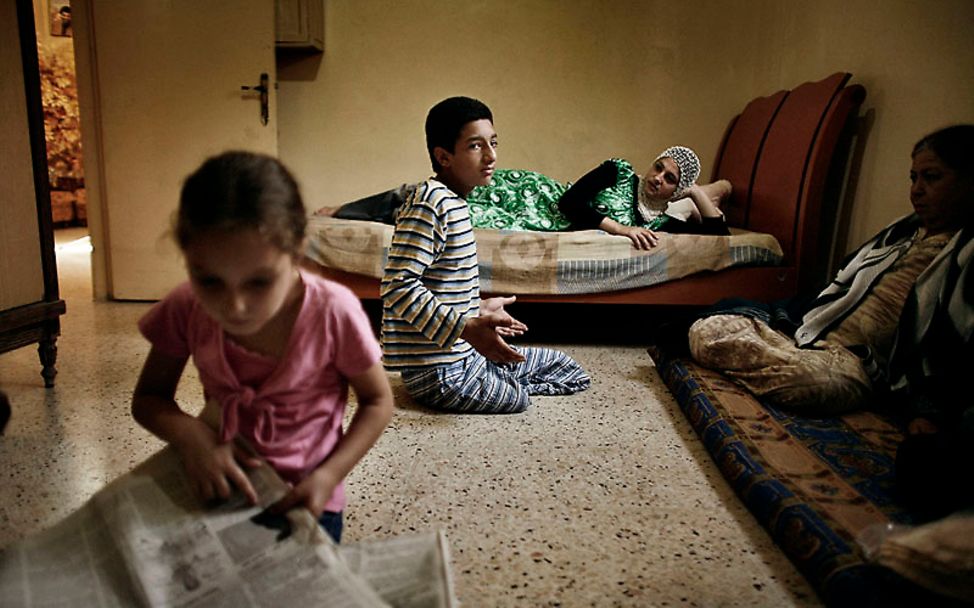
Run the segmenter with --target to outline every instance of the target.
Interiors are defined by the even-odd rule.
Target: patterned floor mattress
[[[856,539],[869,527],[891,523],[912,524],[910,513],[897,502],[894,474],[895,450],[903,435],[885,417],[866,411],[825,419],[794,416],[761,403],[746,390],[720,374],[654,346],[648,350],[663,379],[721,471],[743,502],[829,605],[874,606],[901,592],[922,596],[922,591],[868,560]]]

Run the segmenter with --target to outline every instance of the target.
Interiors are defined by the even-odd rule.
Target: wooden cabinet
[[[0,88],[0,110],[7,126],[0,147],[0,242],[0,353],[37,343],[45,386],[53,386],[55,377],[56,341],[60,329],[59,318],[65,311],[65,303],[59,296],[52,224],[33,10],[31,0],[0,3],[0,39],[11,41],[18,52],[0,54],[0,81],[11,85]]]
[[[324,13],[323,0],[275,0],[275,30],[276,48],[281,49],[324,52]]]

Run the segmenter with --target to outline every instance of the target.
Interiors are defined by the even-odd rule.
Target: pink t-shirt
[[[296,483],[303,479],[328,456],[342,437],[342,421],[348,393],[347,378],[364,372],[380,360],[381,352],[368,319],[357,298],[344,286],[302,271],[301,276],[305,286],[304,298],[284,356],[278,361],[247,350],[228,339],[220,325],[205,312],[187,282],[176,288],[148,312],[139,322],[139,329],[158,351],[174,357],[193,358],[207,398],[218,401],[222,409],[221,439],[226,441],[238,434],[252,445],[285,480]],[[336,488],[325,508],[329,511],[341,511],[345,505],[344,483]]]

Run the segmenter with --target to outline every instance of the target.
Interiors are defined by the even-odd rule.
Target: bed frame
[[[735,186],[732,194],[722,206],[730,226],[775,235],[784,253],[782,265],[770,267],[735,267],[715,272],[705,272],[649,287],[601,293],[564,295],[518,294],[518,302],[566,302],[607,304],[708,305],[727,297],[741,297],[766,302],[817,289],[828,276],[838,204],[845,179],[855,120],[866,93],[862,85],[847,85],[852,74],[839,72],[820,80],[752,100],[729,124],[719,145],[712,180],[727,179]],[[314,265],[314,270],[350,287],[361,299],[379,298],[379,280],[369,277]]]

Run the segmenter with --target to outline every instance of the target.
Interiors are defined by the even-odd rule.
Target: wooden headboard
[[[783,266],[793,268],[795,288],[801,292],[813,290],[826,279],[839,186],[844,176],[849,142],[848,122],[854,118],[865,97],[865,89],[860,85],[845,86],[852,74],[836,73],[820,81],[805,83],[790,91],[782,91],[752,100],[738,116],[732,119],[719,147],[712,179],[729,179],[735,188],[724,209],[730,225],[775,235],[784,252]]]

